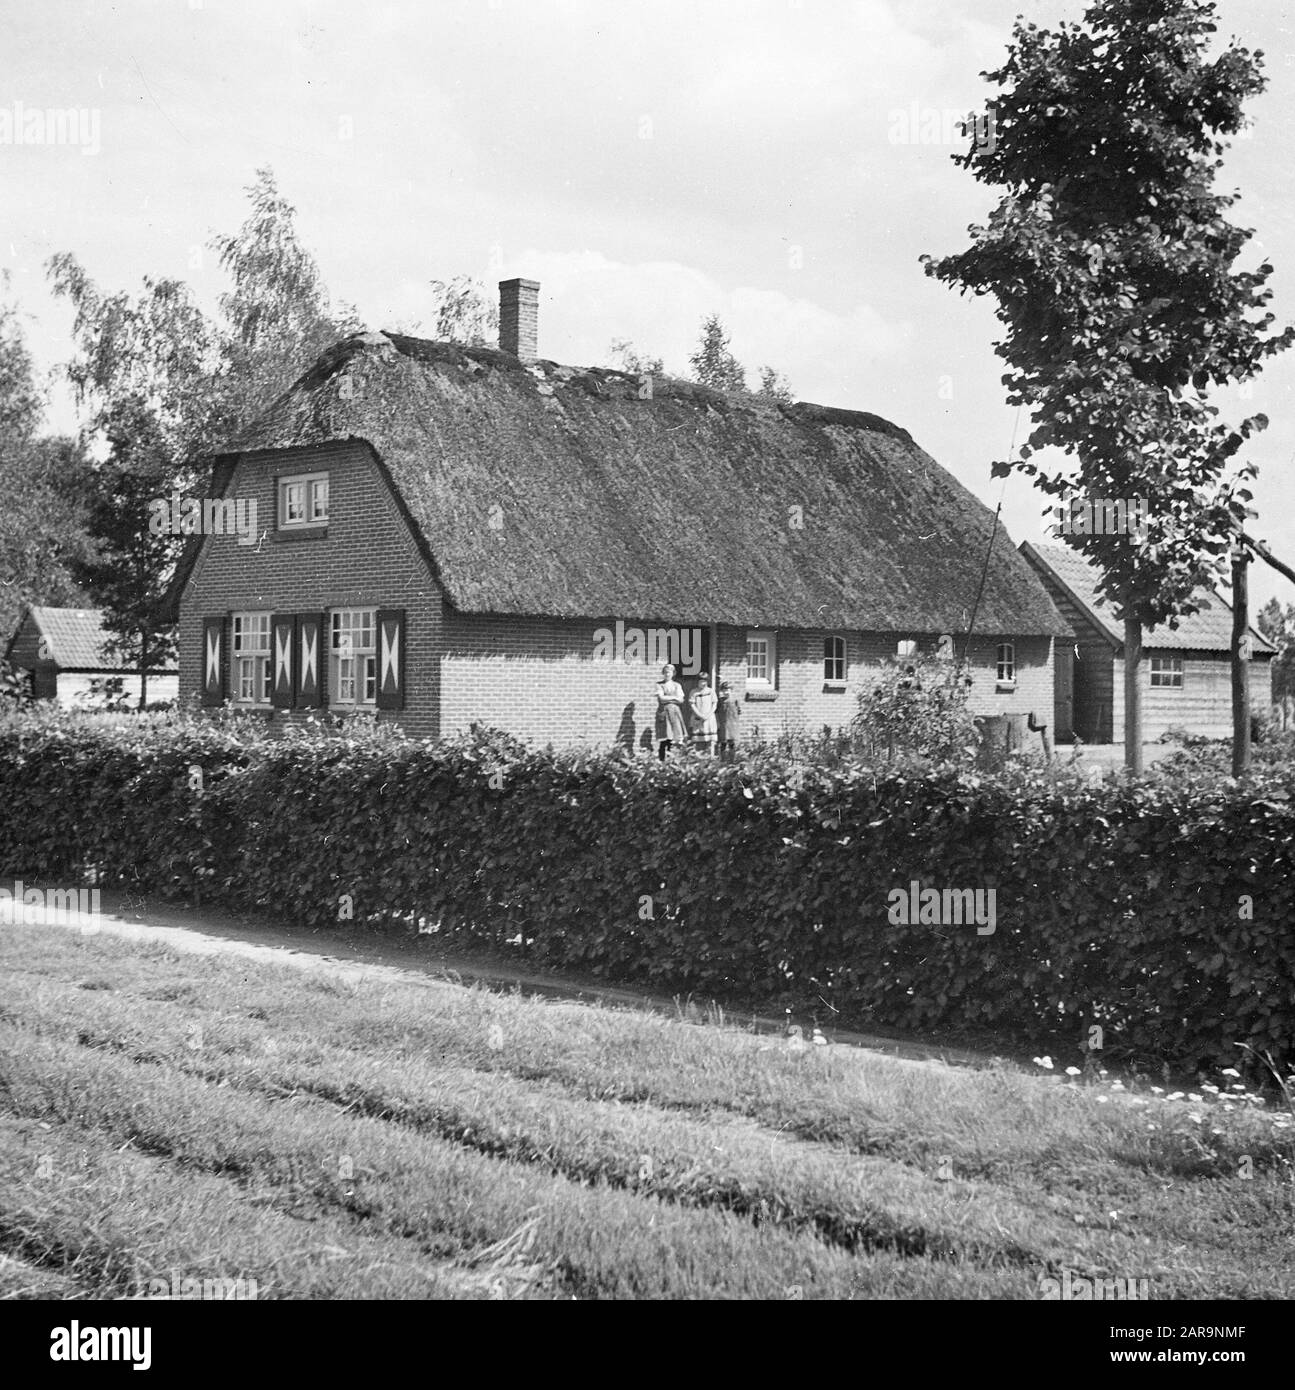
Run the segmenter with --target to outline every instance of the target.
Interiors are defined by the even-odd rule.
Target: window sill
[[[276,530],[275,535],[276,539],[282,541],[323,540],[328,538],[328,529],[327,525],[308,527],[281,527]]]
[[[773,687],[758,688],[748,687],[745,691],[745,700],[750,701],[759,701],[768,702],[775,701],[778,697],[778,691]]]
[[[847,681],[825,680],[823,686],[824,693],[844,693],[847,688]]]
[[[1014,682],[1000,682],[996,682],[996,693],[1015,693],[1018,685]]]

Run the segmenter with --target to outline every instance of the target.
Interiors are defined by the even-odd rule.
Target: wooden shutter
[[[295,628],[298,654],[297,658],[296,697],[298,707],[321,707],[327,705],[328,675],[328,653],[325,646],[327,629],[325,616],[318,613],[296,615]]]
[[[378,682],[376,704],[379,709],[402,709],[405,702],[405,610],[378,610],[376,615],[377,631]]]
[[[219,706],[223,704],[227,691],[227,667],[225,647],[226,620],[224,616],[203,618],[202,675],[202,705],[207,706]]]
[[[271,631],[272,707],[279,709],[289,709],[293,708],[296,691],[295,662],[295,619],[293,615],[275,614],[271,619]]]

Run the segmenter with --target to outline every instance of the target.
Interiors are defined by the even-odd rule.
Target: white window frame
[[[824,683],[831,686],[844,686],[847,680],[848,670],[848,649],[846,638],[839,634],[827,634],[824,639]],[[839,670],[839,674],[834,673]]]
[[[775,690],[777,686],[777,640],[776,633],[766,630],[748,630],[746,637],[746,685],[758,690]],[[753,647],[762,649],[763,660],[757,664],[763,668],[764,675],[752,675]]]
[[[329,707],[360,710],[376,709],[377,685],[377,608],[339,608],[329,610]]]
[[[1180,690],[1184,688],[1184,661],[1181,656],[1159,655],[1151,655],[1149,662],[1149,677],[1150,689],[1171,689]]]
[[[233,613],[231,625],[231,695],[233,704],[247,708],[269,708],[271,704],[271,616],[270,612],[246,611]],[[244,693],[245,685],[252,690],[250,696]]]
[[[996,682],[999,689],[1015,689],[1017,681],[1015,643],[1010,641],[997,643],[996,650]]]
[[[329,472],[321,471],[280,477],[278,481],[278,528],[282,530],[304,530],[326,528],[329,522]],[[301,488],[301,517],[290,517],[289,489]]]

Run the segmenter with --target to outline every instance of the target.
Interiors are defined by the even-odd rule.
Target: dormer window
[[[326,472],[287,476],[279,479],[278,524],[280,530],[298,530],[327,527],[329,519],[329,478]]]

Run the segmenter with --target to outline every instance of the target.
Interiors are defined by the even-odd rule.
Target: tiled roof
[[[1117,645],[1123,645],[1123,627],[1112,615],[1110,608],[1096,593],[1100,575],[1079,552],[1067,546],[1035,545],[1026,541],[1021,548],[1027,559],[1035,559],[1041,571],[1063,586],[1088,613],[1099,628]],[[1166,625],[1144,630],[1143,648],[1229,651],[1231,646],[1232,607],[1216,590],[1210,590],[1207,607],[1180,619],[1176,629]],[[1273,652],[1274,647],[1251,626],[1250,631],[1255,652]]]
[[[107,635],[103,629],[101,611],[92,609],[32,606],[28,610],[30,619],[47,642],[51,658],[61,671],[129,671],[120,658],[108,655],[102,649]]]

